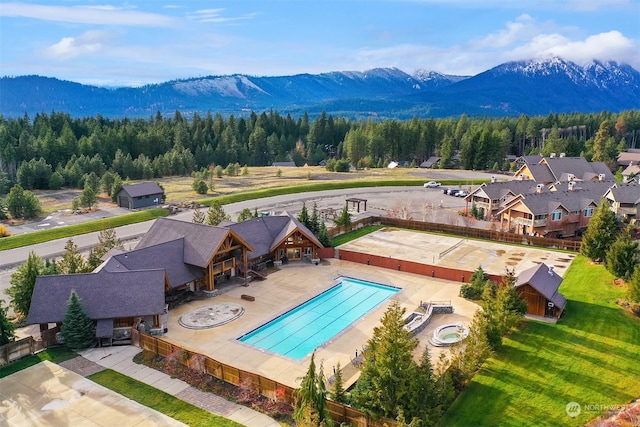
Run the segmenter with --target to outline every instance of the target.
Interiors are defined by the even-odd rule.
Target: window
[[[584,212],[584,216],[587,217],[592,217],[594,213],[594,207],[592,206],[588,206],[590,207],[585,208]]]
[[[543,220],[545,219],[545,215],[536,215],[534,219],[537,220]]]
[[[556,210],[551,213],[551,220],[554,221],[558,221],[562,219],[562,211],[560,210]]]

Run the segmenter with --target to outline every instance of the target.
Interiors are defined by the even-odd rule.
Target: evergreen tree
[[[201,194],[206,194],[208,191],[208,187],[207,183],[203,180],[199,178],[195,178],[192,184],[192,188],[196,193]]]
[[[11,342],[15,341],[15,332],[16,326],[7,318],[8,307],[3,307],[4,301],[0,299],[0,346],[7,344]]]
[[[93,205],[97,203],[97,194],[90,184],[85,184],[82,194],[80,198],[80,204],[85,207],[91,209]]]
[[[627,299],[634,303],[640,303],[640,265],[637,265],[631,278],[628,285],[627,294]]]
[[[345,204],[341,213],[334,221],[334,224],[337,226],[349,227],[351,224],[351,215],[348,210],[348,206]]]
[[[324,222],[320,222],[320,228],[318,234],[318,239],[323,246],[326,247],[331,247],[332,243],[331,244],[331,239],[329,236],[327,228]]]
[[[603,199],[598,206],[595,211],[582,238],[581,253],[593,261],[604,261],[608,250],[615,240],[619,231],[617,219],[615,215],[610,209],[608,203]]]
[[[315,202],[314,201],[312,212],[310,219],[308,228],[317,236],[320,230],[320,219],[317,207],[317,203]]]
[[[310,364],[306,374],[303,378],[299,389],[294,390],[294,420],[299,421],[313,419],[312,425],[317,426],[325,425],[330,423],[330,417],[326,400],[327,396],[324,380],[324,376],[321,365],[319,372],[316,372],[315,359],[315,350],[311,357]]]
[[[61,260],[57,264],[57,269],[60,274],[68,274],[81,273],[89,271],[88,266],[84,258],[80,252],[77,246],[72,239],[69,239],[65,245],[65,251]]]
[[[399,408],[407,412],[411,401],[411,385],[418,367],[413,359],[413,353],[419,342],[403,327],[405,310],[398,301],[393,300],[381,320],[381,326],[374,328],[373,335],[368,342],[360,377],[352,393],[352,398],[357,407],[375,418],[384,417],[394,419]]]
[[[204,224],[206,218],[206,214],[198,208],[196,207],[194,210],[192,218],[192,222],[202,224]]]
[[[222,205],[218,200],[214,200],[209,208],[207,212],[207,216],[205,222],[208,225],[218,226],[224,220],[230,221],[231,219],[229,215],[225,212]]]
[[[88,316],[75,290],[72,290],[70,297],[67,303],[67,307],[61,328],[61,333],[66,347],[73,349],[80,349],[89,347],[92,343],[95,337],[95,327],[93,322]]]
[[[34,288],[37,276],[42,275],[45,271],[45,264],[44,260],[32,251],[29,255],[25,263],[21,264],[16,271],[11,276],[10,280],[11,286],[4,292],[12,298],[11,304],[15,312],[20,314],[25,317],[28,315]]]
[[[639,250],[637,242],[631,240],[631,232],[627,229],[620,233],[616,240],[610,247],[606,254],[606,267],[608,271],[616,277],[620,278],[627,281],[631,278],[638,263],[638,254]]]
[[[19,184],[15,184],[10,190],[6,200],[7,207],[10,214],[13,218],[21,218],[24,213],[24,189]]]
[[[421,425],[432,425],[436,420],[435,409],[438,405],[437,384],[437,380],[434,374],[429,349],[427,345],[422,354],[419,366],[417,367],[416,374],[411,383],[410,401],[409,406],[405,414],[409,418],[413,418],[413,420],[420,420]]]
[[[121,190],[123,186],[123,182],[119,175],[116,173],[111,184],[111,186],[110,193],[112,202],[117,202],[117,193]]]
[[[334,380],[333,385],[333,390],[331,394],[332,400],[338,403],[346,403],[347,399],[346,393],[344,387],[340,362],[338,362],[335,368]]]
[[[87,271],[92,271],[99,266],[102,262],[101,258],[110,250],[114,248],[124,249],[124,246],[121,240],[117,237],[115,228],[106,228],[108,229],[101,230],[98,237],[98,244],[91,249],[87,261]]]
[[[246,221],[250,219],[254,218],[254,215],[250,209],[246,208],[244,208],[238,216],[237,221],[237,222],[241,222]]]
[[[308,228],[309,228],[310,217],[309,216],[308,211],[306,207],[306,203],[304,202],[301,210],[297,217],[298,220],[304,225]]]

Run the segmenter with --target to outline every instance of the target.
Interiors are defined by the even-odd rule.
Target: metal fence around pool
[[[188,350],[157,337],[146,334],[140,334],[140,347],[145,350],[164,357],[173,354],[178,354],[177,360],[183,365],[194,369],[192,360],[198,360],[197,368],[214,377],[236,386],[242,386],[255,390],[261,395],[273,400],[280,399],[293,405],[293,388],[257,374],[245,371],[219,362],[207,356]],[[327,401],[331,417],[335,424],[345,423],[355,427],[395,427],[397,422],[390,420],[375,420],[367,416],[362,412],[352,407],[331,401]]]

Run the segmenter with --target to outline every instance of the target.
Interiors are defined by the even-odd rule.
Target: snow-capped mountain
[[[379,68],[366,71],[350,71],[270,77],[239,75],[193,78],[134,88],[108,89],[38,76],[5,77],[0,79],[0,114],[13,117],[42,112],[64,111],[74,115],[90,115],[146,117],[157,112],[172,114],[176,111],[204,113],[208,111],[240,115],[250,111],[277,110],[282,113],[300,114],[307,112],[312,115],[325,111],[330,114],[356,118],[375,116],[381,118],[439,117],[465,114],[474,115],[527,115],[570,112],[620,111],[640,107],[640,73],[629,65],[597,61],[581,65],[559,58],[519,61],[502,64],[472,77],[448,75],[421,69],[410,75],[396,68]]]

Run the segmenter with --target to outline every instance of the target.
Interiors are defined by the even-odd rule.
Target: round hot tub
[[[469,330],[466,326],[459,324],[448,324],[437,328],[430,339],[431,344],[438,347],[449,346],[464,340],[469,335]]]

